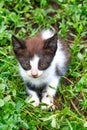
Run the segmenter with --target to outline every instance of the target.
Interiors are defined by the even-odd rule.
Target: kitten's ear
[[[51,47],[51,50],[55,50],[57,47],[57,41],[58,39],[57,34],[58,33],[54,34],[55,35],[50,38],[46,40],[45,39],[44,49],[50,49]]]
[[[16,37],[13,35],[12,36],[12,40],[14,52],[15,51],[19,50],[17,49],[22,49],[26,48],[25,43],[25,41]]]

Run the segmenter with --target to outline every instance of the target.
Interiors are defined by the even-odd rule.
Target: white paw
[[[37,106],[39,105],[39,102],[35,102],[31,104],[36,107]]]
[[[53,102],[53,97],[49,96],[50,95],[45,95],[42,99],[42,101],[41,102],[45,104],[42,106],[41,105],[41,109],[50,109],[51,111],[55,109],[55,106]]]
[[[32,103],[31,104],[36,107],[37,106],[38,106],[40,102],[38,97],[34,97],[31,95],[30,99],[29,97],[28,103]]]
[[[36,107],[37,106],[38,106],[40,102],[39,103],[39,99],[37,100],[32,100],[32,105]]]

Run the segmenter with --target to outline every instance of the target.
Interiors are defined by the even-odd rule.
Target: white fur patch
[[[33,60],[30,60],[30,64],[33,70],[34,69],[38,69],[38,65],[39,57],[37,55],[33,55],[35,56],[31,59]]]
[[[57,66],[58,66],[59,70],[63,72],[64,73],[66,73],[62,71],[65,71],[63,69],[65,65],[66,57],[66,56],[63,50],[62,49],[62,44],[59,39],[57,42],[57,49],[54,59],[52,63],[53,64]]]
[[[43,71],[38,70],[38,66],[39,58],[37,55],[33,55],[35,56],[31,59],[33,60],[30,60],[31,70],[27,71],[27,74],[32,77],[33,75],[37,75],[38,78],[43,72]]]
[[[44,39],[45,40],[50,38],[54,35],[53,31],[52,31],[48,29],[49,30],[46,30],[42,31],[41,35],[42,39]]]

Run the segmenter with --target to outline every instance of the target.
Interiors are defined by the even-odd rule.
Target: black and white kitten
[[[42,108],[50,108],[54,109],[54,97],[56,93],[57,88],[59,85],[60,78],[66,73],[68,66],[68,64],[70,57],[69,51],[67,45],[63,43],[62,42],[60,39],[58,39],[57,35],[52,32],[54,31],[48,30],[44,31],[43,31],[37,35],[31,38],[24,40],[17,38],[14,36],[12,36],[13,48],[19,64],[19,67],[20,73],[24,81],[26,86],[26,90],[28,95],[32,95],[31,101],[29,102],[34,101],[33,104],[34,106],[38,106],[40,102],[47,104],[47,106],[42,106]],[[53,87],[50,87],[51,86]]]

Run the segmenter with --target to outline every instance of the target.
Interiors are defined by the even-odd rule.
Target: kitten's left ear
[[[57,47],[57,41],[58,39],[57,34],[58,33],[54,34],[55,35],[50,38],[46,40],[45,39],[44,49],[48,49],[55,50]]]
[[[24,49],[25,47],[25,41],[16,37],[13,35],[12,36],[12,40],[14,51],[17,51],[19,49]]]

